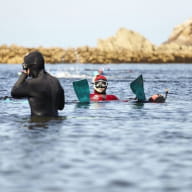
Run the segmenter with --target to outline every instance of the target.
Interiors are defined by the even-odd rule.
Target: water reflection
[[[99,101],[101,102],[97,102],[85,103],[80,103],[80,102],[75,105],[75,108],[86,109],[100,109],[104,108],[105,109],[107,104],[113,103],[113,101],[108,102],[110,101]],[[115,102],[117,102],[116,100]]]
[[[137,101],[131,103],[133,107],[133,109],[142,109],[144,107],[144,103],[140,102],[135,102]]]
[[[28,127],[28,129],[46,129],[50,127],[51,125],[58,124],[58,123],[62,124],[64,120],[68,119],[67,118],[66,116],[60,116],[56,117],[30,117],[30,118],[27,125]]]
[[[101,101],[102,102],[93,102],[91,105],[91,109],[100,109],[104,108],[105,110],[106,105],[111,103],[109,101],[105,102]],[[111,102],[112,102],[112,101],[111,100]]]
[[[82,103],[78,102],[76,105],[76,108],[82,108],[89,109],[90,105],[90,103]]]

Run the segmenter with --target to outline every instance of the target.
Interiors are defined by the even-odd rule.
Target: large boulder
[[[104,40],[103,39],[99,39],[97,43],[97,48],[101,50],[109,51],[113,51],[118,50],[125,49],[133,51],[152,51],[155,47],[152,43],[143,36],[140,34],[131,30],[127,30],[126,28],[120,28],[116,33],[115,35]]]
[[[182,24],[179,25],[174,28],[170,36],[166,42],[163,44],[169,44],[173,43],[178,45],[182,45],[191,46],[192,44],[192,18],[190,18],[190,19],[186,21]]]

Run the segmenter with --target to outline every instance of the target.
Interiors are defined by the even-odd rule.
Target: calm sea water
[[[192,65],[184,64],[163,64],[159,65],[145,64],[96,65],[86,64],[61,64],[59,65],[46,65],[47,71],[58,77],[65,90],[66,102],[65,109],[59,113],[60,117],[51,119],[42,118],[36,119],[31,119],[29,106],[26,100],[0,100],[0,181],[1,191],[12,192],[128,192],[166,192],[170,191],[177,192],[191,192],[192,186],[192,106],[191,98],[192,92]],[[140,105],[129,102],[113,102],[91,103],[87,105],[80,105],[72,88],[72,81],[88,78],[91,90],[91,80],[93,72],[100,68],[104,68],[109,81],[108,94],[114,94],[123,100],[134,96],[129,87],[131,81],[135,79],[138,75],[143,74],[145,91],[147,98],[156,93],[164,94],[166,87],[170,90],[166,103],[161,104],[147,103]],[[0,65],[0,89],[1,97],[10,95],[11,88],[18,77],[17,73],[20,69],[21,65]]]

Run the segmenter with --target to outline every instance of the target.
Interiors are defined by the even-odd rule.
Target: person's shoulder
[[[106,98],[106,100],[119,100],[119,98],[117,96],[113,95],[107,95]]]
[[[53,80],[59,82],[58,78],[54,76],[47,72],[45,72],[45,76],[48,78]]]
[[[46,71],[44,73],[45,76],[52,78],[57,79],[57,78]]]

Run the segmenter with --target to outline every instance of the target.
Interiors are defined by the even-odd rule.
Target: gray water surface
[[[159,65],[147,64],[92,65],[88,64],[59,64],[57,65],[46,65],[47,71],[58,77],[65,90],[66,102],[65,109],[59,113],[59,118],[31,118],[29,105],[25,99],[19,100],[0,100],[0,181],[1,191],[12,192],[105,192],[166,192],[170,191],[177,192],[191,192],[192,186],[192,105],[191,101],[192,89],[192,65],[186,64],[163,64]],[[73,81],[85,78],[89,80],[91,92],[91,80],[93,72],[101,67],[105,69],[105,74],[109,80],[108,94],[116,94],[122,101],[134,96],[129,87],[131,81],[135,79],[138,75],[143,74],[145,91],[147,98],[156,93],[164,94],[166,87],[170,90],[166,103],[160,104],[149,103],[137,104],[130,102],[117,101],[96,103],[81,105],[78,102],[72,86]],[[18,77],[17,73],[20,69],[21,65],[0,65],[0,89],[1,97],[10,95],[10,90]]]

